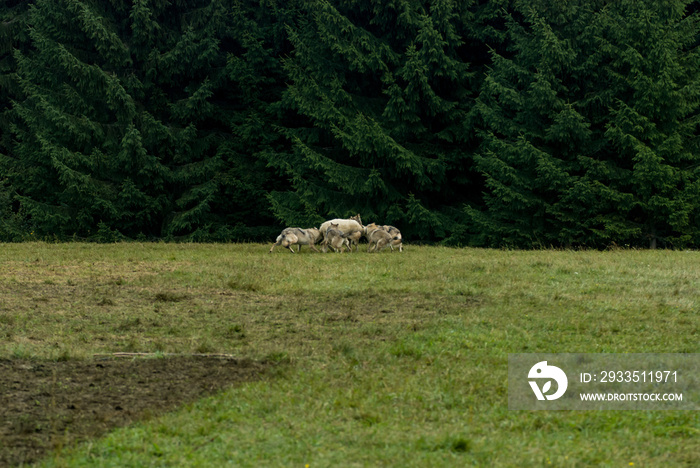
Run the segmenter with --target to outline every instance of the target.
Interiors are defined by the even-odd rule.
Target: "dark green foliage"
[[[513,13],[506,16],[506,28],[509,34],[509,57],[493,52],[493,65],[485,81],[479,104],[485,125],[481,152],[476,156],[477,166],[486,180],[485,205],[467,208],[477,228],[475,237],[483,244],[526,246],[570,245],[605,246],[611,243],[655,246],[658,238],[667,246],[679,246],[697,242],[697,154],[696,132],[698,108],[696,18],[685,14],[685,2],[630,1],[626,2],[542,2],[516,2]]]
[[[659,240],[666,247],[698,244],[700,203],[697,131],[700,92],[698,52],[696,48],[698,25],[697,16],[685,17],[687,1],[643,2],[624,1],[614,4],[600,15],[599,22],[602,31],[599,48],[601,59],[608,63],[606,79],[611,86],[609,116],[604,137],[617,158],[616,165],[628,175],[614,184],[619,191],[633,194],[633,200],[626,221],[627,228],[634,231],[636,243],[648,242],[653,248]]]
[[[563,0],[283,1],[273,0],[38,0],[26,3],[12,0],[0,5],[0,241],[26,238],[87,239],[104,242],[132,239],[232,241],[273,239],[282,226],[316,227],[325,219],[361,214],[364,221],[397,225],[407,240],[441,241],[449,245],[603,247],[614,245],[686,248],[700,245],[700,194],[698,132],[698,2],[686,0]]]
[[[13,1],[8,0],[0,3],[0,241],[20,240],[25,234],[25,225],[23,215],[19,212],[13,187],[6,180],[7,170],[3,165],[6,155],[10,154],[12,146],[11,131],[11,126],[15,116],[12,111],[12,100],[17,99],[21,92],[15,74],[17,66],[13,56],[13,49],[26,50],[29,46],[29,38],[27,32],[27,21],[31,2],[17,0]]]
[[[12,99],[15,99],[19,92],[19,87],[15,76],[16,64],[12,54],[14,49],[27,50],[29,42],[27,31],[27,24],[30,2],[22,0],[6,0],[0,6],[0,153],[8,153],[11,145],[10,134],[10,125],[12,116],[10,111]]]
[[[475,241],[485,245],[538,246],[585,243],[586,227],[580,224],[589,213],[571,213],[582,208],[579,199],[586,184],[580,160],[588,151],[595,152],[595,136],[586,117],[582,113],[581,98],[587,93],[580,85],[586,81],[588,69],[581,62],[587,53],[585,29],[591,20],[592,12],[575,7],[578,2],[516,2],[514,11],[505,16],[505,27],[508,33],[508,50],[502,54],[492,50],[492,64],[484,82],[478,105],[484,124],[481,151],[474,157],[478,168],[485,176],[485,207],[470,207],[467,211],[474,223]],[[572,48],[577,41],[579,50]]]
[[[284,66],[291,81],[284,102],[300,116],[283,130],[293,144],[291,151],[269,158],[270,164],[291,178],[293,191],[272,193],[270,197],[277,216],[291,224],[298,222],[317,223],[327,217],[342,217],[360,212],[366,220],[401,225],[409,236],[427,239],[444,238],[451,222],[444,212],[465,198],[464,186],[447,187],[449,171],[461,174],[469,164],[464,145],[470,137],[471,128],[465,123],[473,92],[470,86],[470,68],[458,52],[463,43],[459,20],[464,2],[439,1],[424,5],[408,2],[307,2],[304,20],[288,31],[295,50]]]
[[[10,242],[23,240],[29,233],[30,237],[32,232],[28,232],[27,225],[22,213],[17,210],[17,204],[14,200],[14,192],[5,180],[0,180],[0,242]]]
[[[15,108],[21,119],[17,127],[15,157],[11,176],[38,231],[47,235],[91,237],[101,225],[129,237],[215,239],[229,239],[237,221],[269,225],[272,221],[261,201],[245,204],[256,215],[246,219],[230,215],[232,201],[256,198],[264,201],[264,167],[248,153],[240,153],[231,128],[249,115],[245,98],[237,95],[237,81],[246,79],[233,72],[231,64],[251,40],[241,24],[241,13],[226,1],[127,2],[86,2],[67,0],[59,2],[38,1],[31,15],[33,52],[16,54],[20,83],[27,98]]]

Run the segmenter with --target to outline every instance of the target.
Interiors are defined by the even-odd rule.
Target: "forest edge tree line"
[[[602,0],[399,1],[67,0],[8,1],[0,9],[0,241],[38,239],[237,241],[274,239],[283,226],[317,226],[325,219],[353,214],[399,226],[406,240],[462,245],[508,247],[602,247],[613,246],[696,248],[700,245],[700,149],[698,145],[698,1]]]

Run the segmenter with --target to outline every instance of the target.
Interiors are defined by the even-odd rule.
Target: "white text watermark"
[[[522,353],[509,355],[508,386],[509,409],[516,410],[700,410],[700,354],[631,353],[627,354],[558,353]]]

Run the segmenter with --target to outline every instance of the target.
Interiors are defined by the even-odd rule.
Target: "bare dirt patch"
[[[9,466],[36,461],[54,449],[103,435],[111,429],[163,413],[235,384],[260,378],[268,365],[254,361],[205,357],[73,360],[64,361],[0,360],[0,466]]]

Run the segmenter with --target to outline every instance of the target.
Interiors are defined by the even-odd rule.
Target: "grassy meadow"
[[[77,446],[57,447],[40,466],[258,466],[313,467],[338,466],[441,466],[700,467],[700,417],[696,411],[509,411],[507,404],[507,353],[544,352],[634,353],[639,352],[700,353],[700,251],[516,251],[407,246],[404,252],[358,253],[346,254],[277,251],[268,255],[270,244],[0,244],[0,360],[95,360],[95,354],[119,352],[176,353],[223,353],[275,364],[261,379],[234,386],[172,412],[158,414]]]

